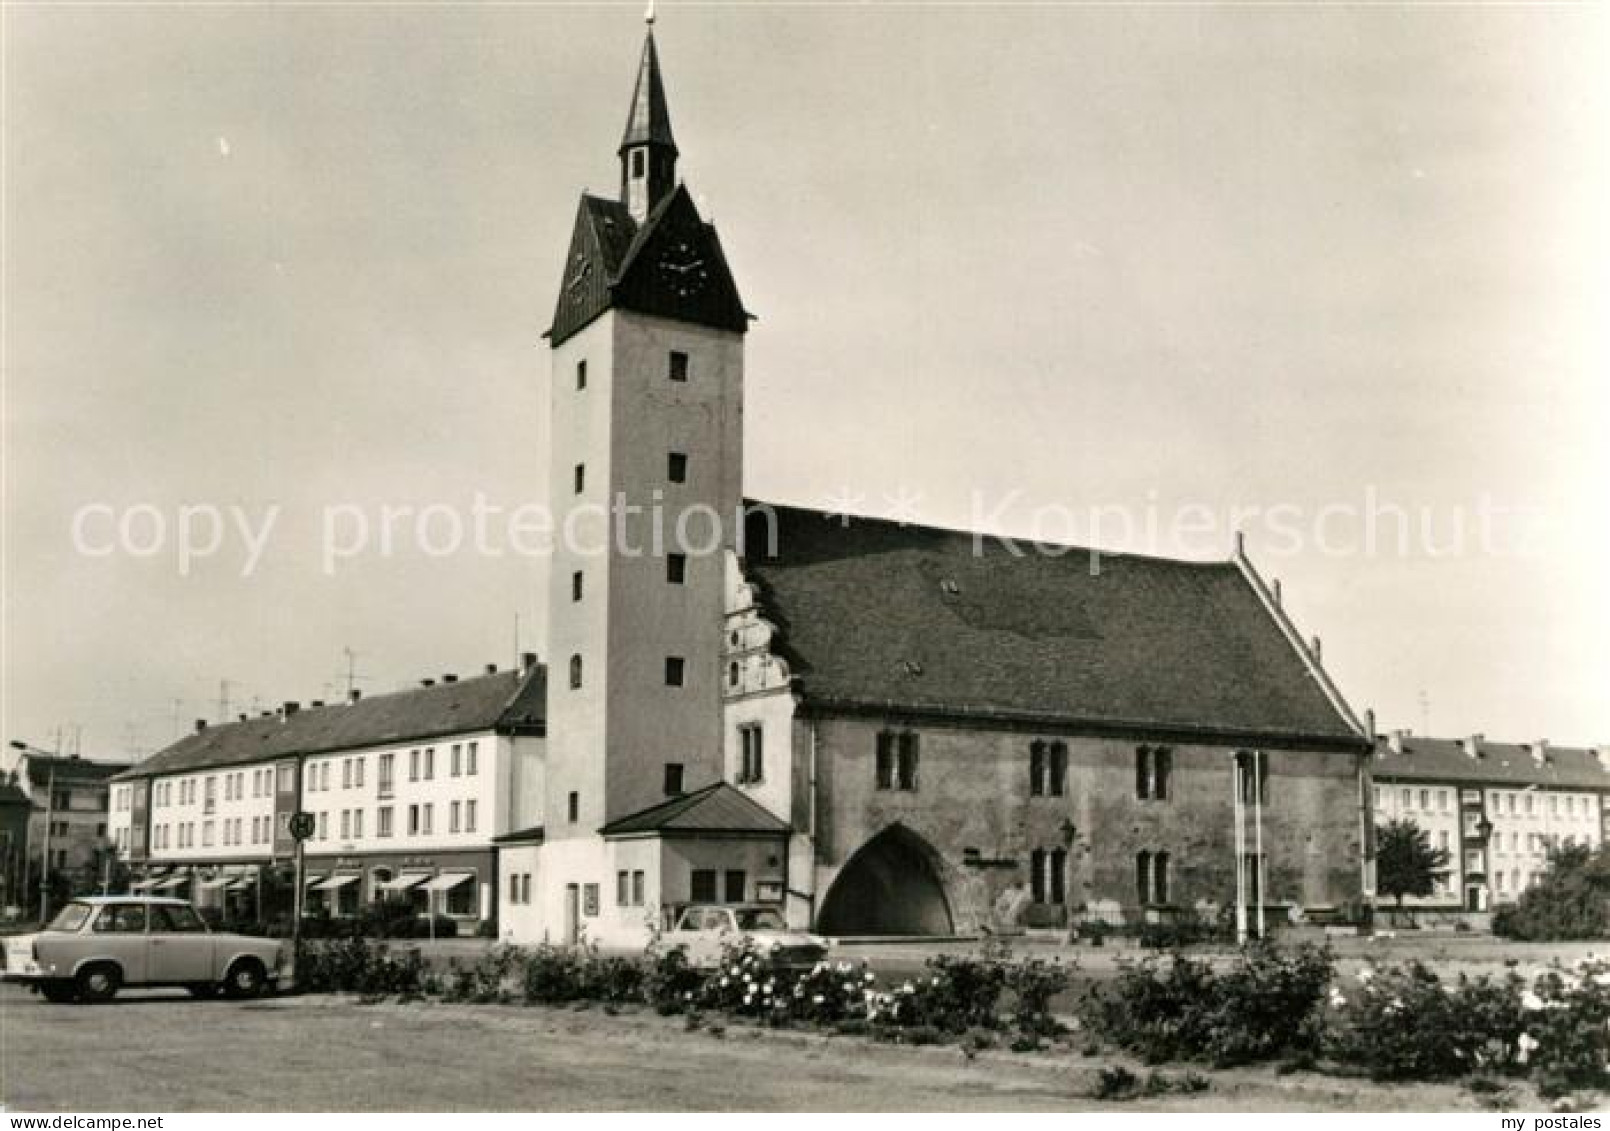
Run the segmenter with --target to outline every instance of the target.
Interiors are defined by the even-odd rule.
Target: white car
[[[666,947],[685,947],[690,964],[704,969],[719,964],[725,946],[747,937],[759,951],[779,967],[795,969],[812,967],[825,957],[828,947],[827,940],[810,933],[789,928],[777,907],[766,905],[692,905],[683,910],[674,929],[663,936]]]
[[[183,986],[197,996],[207,996],[221,989],[231,996],[252,997],[278,981],[291,962],[287,949],[278,940],[210,931],[190,903],[179,899],[138,896],[104,896],[73,899],[41,932],[4,939],[2,979],[30,985],[51,1002],[107,1002],[124,986]]]

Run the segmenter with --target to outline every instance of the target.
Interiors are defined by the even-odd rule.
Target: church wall
[[[920,765],[917,791],[878,790],[875,781],[876,736],[886,721],[861,717],[816,718],[818,907],[839,870],[872,837],[897,820],[930,843],[940,855],[958,931],[975,929],[990,921],[996,902],[1012,887],[1028,888],[1031,851],[1068,848],[1067,908],[1105,907],[1131,921],[1141,913],[1136,892],[1136,853],[1166,851],[1170,857],[1170,905],[1233,904],[1235,890],[1231,775],[1234,747],[1171,743],[1173,766],[1168,801],[1145,801],[1135,797],[1135,741],[973,726],[896,724],[920,734]],[[1271,750],[1263,834],[1269,902],[1345,907],[1360,899],[1361,859],[1357,753],[1339,752]],[[1029,796],[1029,743],[1037,738],[1064,740],[1070,752],[1065,796]]]

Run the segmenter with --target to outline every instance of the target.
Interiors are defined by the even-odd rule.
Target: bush
[[[1522,1028],[1521,980],[1512,974],[1500,983],[1484,977],[1447,983],[1419,961],[1378,971],[1366,966],[1349,985],[1338,984],[1331,990],[1324,1051],[1337,1062],[1364,1071],[1377,1080],[1438,1080],[1455,1078],[1479,1070],[1507,1071],[1516,1056]]]
[[[705,979],[704,975],[690,965],[685,948],[677,947],[666,950],[652,948],[645,953],[642,988],[643,999],[663,1016],[685,1012],[693,1006]]]
[[[561,947],[545,942],[525,953],[522,960],[523,970],[521,981],[524,999],[529,1003],[560,1004],[581,1000],[585,995],[588,985],[586,968],[591,952],[583,946]]]
[[[309,992],[353,992],[365,994],[417,994],[424,987],[424,968],[417,953],[409,952],[399,957],[393,954],[383,945],[376,946],[358,937],[335,940],[303,940],[296,959],[296,980],[299,987]]]
[[[1582,845],[1567,845],[1550,850],[1545,872],[1521,894],[1519,900],[1496,911],[1492,924],[1493,933],[1509,938],[1546,941],[1601,938],[1610,933],[1610,842],[1595,849]]]
[[[1334,968],[1328,950],[1305,946],[1287,954],[1264,942],[1243,948],[1229,969],[1219,974],[1209,964],[1175,953],[1166,965],[1151,957],[1128,965],[1109,988],[1090,990],[1080,1008],[1086,1023],[1115,1044],[1153,1063],[1174,1060],[1205,1060],[1220,1067],[1281,1058],[1315,1046],[1319,1036],[1316,1012]]]
[[[441,991],[446,1000],[480,1003],[510,1001],[517,971],[523,969],[524,953],[516,947],[497,946],[468,966],[460,966],[456,959],[451,964]]]
[[[1006,986],[1014,996],[1013,1024],[1020,1033],[1037,1038],[1057,1035],[1062,1029],[1050,1013],[1052,1000],[1067,990],[1070,982],[1070,969],[1061,963],[1032,959],[1006,967]]]

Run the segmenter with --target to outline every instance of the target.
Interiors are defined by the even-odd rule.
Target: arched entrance
[[[818,918],[817,929],[824,934],[845,936],[864,935],[947,935],[955,933],[951,909],[936,865],[938,854],[925,840],[900,824],[894,824],[867,842],[850,858],[828,891]]]

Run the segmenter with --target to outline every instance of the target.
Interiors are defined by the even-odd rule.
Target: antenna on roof
[[[644,17],[645,23],[651,27],[655,23],[656,15],[656,11],[655,0],[648,0],[648,2]]]

